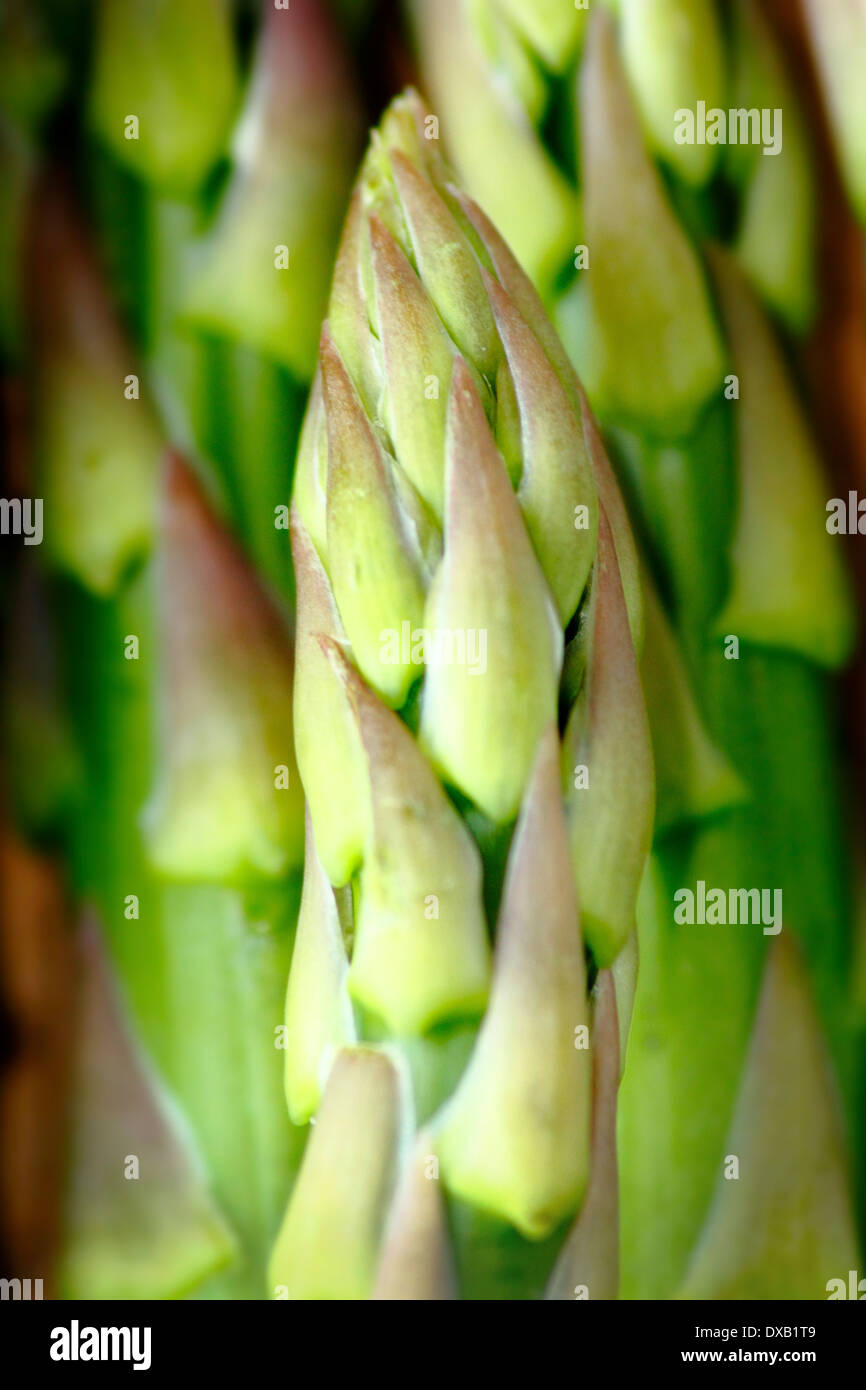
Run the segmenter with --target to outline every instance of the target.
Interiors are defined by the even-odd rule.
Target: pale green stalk
[[[863,1096],[855,1074],[847,979],[851,926],[830,709],[821,668],[841,665],[851,650],[853,622],[838,550],[824,528],[826,483],[781,352],[753,291],[796,332],[808,326],[815,308],[815,195],[811,139],[783,60],[758,6],[745,0],[721,7],[703,0],[620,0],[615,15],[547,14],[533,4],[446,0],[439,6],[412,5],[423,75],[444,143],[473,194],[497,217],[555,315],[609,439],[642,541],[681,640],[702,715],[732,761],[751,804],[724,811],[705,802],[706,828],[687,831],[673,810],[660,818],[656,868],[639,917],[642,966],[620,1107],[624,1295],[671,1296],[684,1278],[720,1169],[752,1026],[766,942],[741,940],[745,928],[704,928],[673,923],[672,893],[701,879],[724,887],[771,886],[783,889],[785,925],[800,941],[852,1120]],[[716,107],[782,108],[782,153],[764,156],[756,146],[677,141],[675,115]],[[642,657],[660,787],[676,793],[677,740],[657,644]],[[535,184],[515,158],[508,180],[495,175],[518,137],[580,212],[565,226],[546,216],[524,237]],[[768,1247],[752,1294],[783,1297],[785,1256]],[[819,1298],[830,1273],[807,1241],[800,1273]],[[568,90],[576,128],[573,158],[551,115]],[[728,241],[729,257],[712,256],[712,280],[699,243],[708,235]],[[500,112],[489,133],[472,115],[492,101]],[[795,1170],[804,1192],[811,1178],[805,1163]],[[804,1201],[804,1228],[815,1215]],[[730,637],[743,643],[733,660]]]
[[[585,398],[531,286],[489,220],[455,188],[425,132],[423,107],[412,93],[394,102],[371,140],[344,230],[299,458],[293,512],[293,543],[299,594],[295,718],[298,761],[310,809],[304,901],[287,997],[287,1097],[291,1113],[316,1121],[271,1263],[275,1297],[399,1297],[397,1272],[413,1260],[416,1298],[540,1297],[560,1255],[552,1298],[572,1276],[601,1298],[615,1286],[616,1226],[609,1223],[611,1115],[607,1081],[606,1138],[592,1139],[593,1070],[617,1070],[618,1043],[611,966],[628,942],[652,829],[655,776],[635,650],[643,629],[641,586],[628,522]],[[419,631],[453,642],[484,638],[478,653],[417,648]],[[629,988],[622,980],[618,1002],[627,1015]]]
[[[267,5],[223,195],[214,211],[213,181],[242,98],[230,6],[215,0],[206,7],[145,4],[133,10],[108,0],[99,9],[89,119],[100,144],[91,184],[112,271],[144,350],[145,370],[118,328],[83,237],[59,196],[42,201],[31,258],[37,333],[33,366],[39,476],[45,497],[47,552],[65,579],[55,587],[66,653],[67,699],[84,773],[68,834],[76,889],[96,904],[135,1028],[179,1105],[232,1248],[228,1272],[196,1289],[206,1297],[261,1297],[264,1266],[296,1164],[301,1135],[289,1125],[282,1098],[280,1036],[282,1003],[299,898],[303,835],[302,796],[291,742],[291,630],[263,583],[290,601],[292,586],[287,524],[290,465],[306,370],[315,344],[345,184],[352,169],[357,117],[341,56],[320,7],[297,2],[286,12]],[[241,317],[192,327],[184,305],[201,273],[228,256]],[[147,1291],[172,1296],[192,1282],[179,1266],[186,1229],[178,1222],[175,1249],[155,1246]],[[118,1252],[88,1246],[87,1221],[64,1255],[104,1290]],[[163,476],[166,436],[185,442],[220,488],[210,497],[179,461]],[[265,578],[260,578],[230,540],[226,527],[237,530]],[[273,248],[285,241],[295,254],[288,271],[277,271]],[[210,1264],[226,1264],[225,1247]]]

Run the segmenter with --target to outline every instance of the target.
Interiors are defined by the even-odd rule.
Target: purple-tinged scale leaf
[[[593,992],[593,1088],[590,1175],[584,1202],[561,1251],[546,1291],[547,1300],[612,1300],[617,1298],[619,1282],[619,1224],[616,1137],[617,1093],[620,1075],[620,1034],[614,979],[610,969],[599,972]]]
[[[71,1123],[70,1186],[67,1194],[65,1235],[59,1261],[58,1282],[63,1297],[76,1300],[177,1298],[185,1295],[236,1255],[235,1241],[208,1192],[200,1162],[171,1099],[147,1063],[129,1029],[126,1012],[96,924],[86,920],[79,933],[80,998]],[[135,1156],[139,1169],[133,1178],[128,1170],[130,1156]]]
[[[470,1061],[454,1095],[431,1125],[447,1189],[467,1202],[507,1220],[531,1240],[544,1237],[577,1208],[584,1193],[589,1159],[591,1074],[585,968],[577,899],[569,864],[569,851],[559,780],[559,748],[554,725],[543,735],[511,848],[497,932],[490,1000]]]
[[[363,126],[339,29],[320,0],[294,0],[290,8],[264,4],[245,108],[232,141],[233,169],[215,221],[204,241],[186,295],[186,310],[200,327],[248,345],[285,365],[300,381],[308,381],[314,372],[319,329],[330,283],[333,256]]]
[[[523,464],[520,413],[513,378],[504,355],[497,368],[495,386],[496,415],[495,420],[495,434],[496,444],[504,460],[512,486],[516,491],[520,482]]]
[[[620,1079],[625,1073],[628,1047],[637,988],[639,961],[639,932],[636,926],[609,969],[614,983],[619,1034]],[[651,871],[651,858],[647,865],[639,892],[638,915],[640,917],[640,892],[644,891],[644,882]]]
[[[429,590],[425,629],[442,635],[436,661],[429,662],[422,698],[421,741],[439,769],[493,820],[505,823],[517,814],[543,729],[555,717],[562,652],[562,634],[550,592],[532,546],[503,462],[496,449],[475,385],[463,361],[457,358],[450,397],[447,450],[447,507],[444,558]]]
[[[399,1185],[387,1226],[382,1256],[377,1275],[373,1298],[380,1301],[451,1301],[457,1298],[457,1283],[445,1209],[432,1137],[428,1132],[422,1132]]]
[[[167,877],[224,882],[242,881],[250,875],[279,876],[303,861],[303,794],[295,762],[292,727],[293,659],[289,629],[234,541],[211,510],[193,474],[179,456],[171,454],[166,466],[156,564],[160,621],[159,744],[156,786],[144,816],[152,861]]]
[[[819,1300],[828,1297],[833,1279],[847,1285],[849,1270],[861,1268],[839,1098],[799,949],[784,928],[770,948],[758,1011],[725,1155],[720,1155],[716,1193],[683,1286],[677,1296],[682,1299]],[[734,1158],[738,1165],[738,1177],[731,1176]]]
[[[599,503],[605,514],[613,541],[620,580],[623,590],[632,640],[637,654],[641,652],[644,639],[644,603],[638,553],[625,505],[596,422],[585,394],[578,385],[578,392],[581,405],[585,440],[592,460]]]
[[[420,1034],[444,1019],[478,1016],[485,1005],[488,990],[489,948],[481,898],[482,864],[474,842],[406,726],[370,690],[333,641],[321,640],[351,701],[367,760],[370,804],[369,832],[360,875],[354,949],[349,978],[350,994],[379,1017],[396,1034]]]
[[[384,1224],[398,1163],[402,1128],[400,1082],[394,1065],[382,1051],[359,1047],[337,1053],[269,1265],[270,1296],[292,1300],[365,1300],[371,1295]]]

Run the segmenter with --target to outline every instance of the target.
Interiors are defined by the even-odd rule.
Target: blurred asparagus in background
[[[861,223],[866,223],[866,101],[862,79],[866,56],[866,9],[861,0],[803,0],[803,7],[812,41],[814,57],[822,83],[824,98],[837,146],[839,162],[852,204]]]
[[[250,19],[226,3],[130,6],[103,0],[86,31],[88,80],[63,105],[64,133],[19,219],[28,267],[26,355],[34,461],[33,490],[44,497],[45,561],[62,656],[55,730],[18,684],[14,780],[46,788],[44,826],[66,846],[75,896],[92,905],[105,936],[127,1018],[150,1058],[135,1085],[140,1181],[121,1182],[108,1132],[99,1133],[107,1095],[134,1082],[94,1070],[93,1009],[84,1008],[83,1057],[90,1058],[76,1109],[77,1166],[60,1269],[63,1293],[74,1296],[173,1296],[196,1289],[208,1297],[262,1297],[264,1268],[303,1139],[284,1113],[278,1036],[299,896],[304,806],[291,739],[293,581],[287,527],[293,456],[342,210],[360,139],[360,115],[340,37],[324,5],[298,0],[286,11],[263,3],[248,57]],[[172,1173],[181,1174],[172,1221],[156,1220],[159,1192]],[[103,1208],[88,1207],[87,1173],[111,1173]],[[46,5],[45,30],[64,43],[64,6]],[[190,462],[165,457],[168,444],[183,446]],[[55,757],[61,732],[70,756]],[[92,232],[72,200],[89,209]]]
[[[863,937],[856,948],[830,672],[848,661],[854,626],[839,551],[823,525],[826,486],[790,357],[816,314],[815,254],[820,210],[809,120],[758,0],[604,0],[585,9],[545,0],[416,0],[408,6],[432,109],[400,101],[375,134],[346,220],[322,343],[319,326],[360,137],[360,110],[334,16],[355,41],[371,20],[363,1],[174,0],[7,3],[0,63],[0,343],[5,364],[27,375],[33,466],[14,485],[45,498],[45,544],[6,580],[4,797],[19,835],[68,857],[81,975],[71,1178],[58,1288],[71,1297],[516,1297],[824,1297],[826,1280],[858,1265],[849,1154],[866,1155]],[[862,219],[855,78],[862,9],[854,0],[805,1],[850,196]],[[706,887],[782,889],[783,934],[674,921],[674,891]],[[384,658],[381,630],[415,626],[492,632],[486,676]],[[677,141],[675,114],[698,105],[783,110],[783,149]],[[299,605],[295,696],[288,496],[305,399],[314,373],[293,494]],[[628,518],[567,354],[505,242],[536,285],[584,382],[628,503]],[[494,224],[451,184],[439,148]],[[741,1182],[726,1180],[726,1154],[740,1156]],[[376,32],[376,62],[395,39]]]
[[[826,482],[783,350],[758,298],[787,331],[804,332],[815,310],[815,173],[808,123],[762,10],[753,0],[627,0],[589,12],[514,0],[443,0],[439,5],[409,4],[421,67],[446,148],[468,188],[500,225],[553,312],[607,435],[641,543],[686,659],[701,713],[747,789],[747,800],[689,826],[660,825],[638,915],[641,967],[619,1115],[623,1297],[672,1297],[683,1285],[720,1172],[737,1095],[758,1062],[750,1045],[768,943],[755,927],[706,927],[673,921],[677,888],[780,888],[786,927],[801,943],[783,969],[807,975],[826,1042],[817,1039],[803,984],[786,992],[800,1046],[816,1052],[828,1044],[844,1095],[849,1135],[862,1159],[863,1022],[851,989],[852,909],[833,704],[824,673],[845,663],[853,646],[853,617],[838,546],[825,530]],[[773,1237],[755,1254],[730,1206],[752,1200],[743,1185],[729,1185],[724,1270],[688,1283],[693,1296],[791,1297],[789,1276],[822,1297],[828,1253],[813,1242],[820,1215],[807,1201],[816,1170],[797,1138],[802,1115],[779,1101],[771,1122],[788,1135],[793,1194]],[[705,106],[782,109],[782,151],[765,156],[758,146],[677,141],[678,117]],[[813,1121],[825,1137],[833,1186],[843,1194],[850,1180],[832,1109]],[[644,650],[643,677],[648,694],[661,684],[651,665],[658,643]],[[657,754],[676,745],[660,725],[650,708]],[[840,1261],[854,1248],[853,1238],[834,1247]]]
[[[318,0],[298,0],[287,12],[264,2],[242,96],[232,32],[232,8],[223,0],[211,0],[206,24],[198,4],[129,6],[108,0],[101,15],[88,120],[100,144],[92,169],[95,202],[122,281],[132,284],[143,348],[157,397],[176,441],[215,466],[229,514],[258,566],[279,591],[291,598],[291,569],[285,529],[274,525],[286,501],[286,475],[310,377],[336,240],[360,145],[361,120],[347,59],[326,6]],[[184,55],[193,51],[208,65],[207,81],[191,82]],[[126,113],[139,110],[132,96],[140,91],[139,139],[129,139]],[[149,119],[163,135],[153,145],[142,142],[141,131]],[[213,52],[197,53],[202,28]],[[135,38],[147,34],[144,55]]]

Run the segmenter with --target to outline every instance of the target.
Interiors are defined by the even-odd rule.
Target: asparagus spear
[[[673,892],[691,883],[782,886],[787,926],[804,943],[811,981],[853,1119],[858,1100],[848,1013],[843,1013],[851,924],[830,708],[820,668],[844,663],[852,646],[851,609],[838,555],[825,531],[820,465],[772,331],[727,260],[712,284],[701,251],[707,237],[725,240],[758,291],[785,322],[800,331],[814,312],[814,196],[809,136],[784,66],[755,4],[738,3],[722,11],[699,0],[625,0],[607,14],[555,18],[526,3],[470,5],[448,0],[447,7],[412,6],[423,69],[445,141],[469,187],[500,220],[555,315],[609,439],[642,541],[687,661],[701,712],[737,770],[750,802],[692,830],[661,819],[654,869],[640,903],[641,972],[620,1108],[624,1294],[670,1297],[680,1284],[711,1199],[749,1040],[765,954],[763,941],[704,940],[672,920]],[[677,142],[673,115],[699,100],[709,105],[783,108],[785,141],[779,157],[765,157],[755,148]],[[496,150],[507,148],[515,130],[582,202],[567,231],[548,218],[536,223],[537,241],[522,236],[533,185],[516,161],[513,178],[492,184]],[[562,85],[572,90],[578,130],[571,144],[562,138]],[[491,102],[508,111],[489,132],[468,120],[472,110]],[[657,754],[672,756],[657,697],[650,706]],[[647,694],[660,686],[644,651]],[[740,640],[739,661],[725,659],[728,637]],[[659,785],[675,786],[659,758]],[[523,58],[513,59],[513,35],[521,36]],[[791,458],[783,479],[773,461]],[[766,1290],[778,1287],[768,1263]]]
[[[477,206],[454,190],[425,131],[423,106],[412,93],[393,103],[372,139],[346,221],[320,353],[321,389],[311,395],[295,487],[293,541],[299,588],[296,711],[298,761],[310,807],[303,943],[293,958],[288,997],[289,1106],[315,1110],[316,1124],[272,1259],[269,1279],[278,1298],[395,1296],[393,1265],[417,1249],[419,1284],[429,1297],[446,1297],[455,1277],[461,1297],[540,1297],[590,1186],[591,1207],[609,1202],[610,1096],[601,1108],[609,1133],[591,1150],[592,1047],[604,1076],[617,1071],[618,1028],[591,1015],[586,973],[614,961],[632,931],[638,885],[650,844],[654,797],[652,758],[633,635],[643,629],[634,542],[588,407],[537,298],[508,249]],[[484,658],[440,652],[430,644],[484,638]],[[594,1262],[591,1297],[611,1288],[609,1255]],[[594,1244],[589,1214],[566,1263]],[[561,686],[565,634],[578,646]],[[406,1179],[391,1221],[387,1214],[399,1175]],[[441,1183],[442,1198],[424,1192],[423,1181]]]
[[[214,0],[203,35],[197,7],[147,6],[134,13],[109,1],[98,10],[89,110],[88,185],[116,291],[137,333],[140,357],[125,340],[88,245],[56,185],[42,188],[30,240],[35,338],[32,379],[50,551],[65,647],[68,705],[84,769],[84,788],[67,829],[76,890],[96,902],[135,1029],[183,1113],[234,1247],[229,1272],[201,1286],[204,1296],[260,1297],[265,1261],[304,1138],[284,1114],[279,1047],[283,996],[298,904],[304,820],[291,731],[291,572],[287,525],[292,453],[345,184],[351,171],[358,116],[341,49],[320,5],[264,6],[245,96],[231,8]],[[213,295],[198,290],[229,257],[235,316],[212,321]],[[180,440],[196,455],[200,483],[177,458],[165,472],[166,439]],[[176,1265],[157,1251],[153,1288],[176,1289]],[[108,1250],[88,1268],[96,1280],[114,1278]],[[236,550],[225,528],[238,534],[260,573]],[[284,241],[293,255],[285,273],[274,262]],[[225,191],[219,195],[220,165],[231,155]]]

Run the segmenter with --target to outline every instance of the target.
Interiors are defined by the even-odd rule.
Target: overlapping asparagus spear
[[[288,993],[287,1096],[293,1116],[317,1120],[270,1268],[274,1289],[289,1297],[396,1296],[393,1270],[418,1243],[417,1297],[539,1295],[591,1185],[594,1212],[612,1175],[591,1168],[590,1133],[593,1047],[616,1047],[617,1028],[598,1011],[615,1009],[608,969],[626,946],[652,830],[655,779],[635,647],[644,626],[636,554],[622,503],[581,389],[528,280],[488,219],[449,183],[416,96],[394,102],[373,137],[347,217],[300,453],[294,500],[293,542],[298,588],[295,718],[298,762],[310,808],[304,898]],[[575,1280],[608,1289],[615,1225],[606,1225],[606,1242],[575,1234]],[[604,1055],[595,1063],[605,1077],[618,1066]],[[386,1232],[387,1209],[397,1187],[403,1189]]]
[[[642,972],[620,1106],[624,1294],[671,1297],[684,1279],[722,1167],[728,1130],[748,1050],[767,943],[754,928],[683,926],[673,922],[674,892],[684,886],[781,888],[786,927],[802,944],[784,968],[808,973],[856,1133],[859,1090],[848,985],[851,916],[832,722],[821,668],[839,666],[851,651],[852,618],[838,549],[825,529],[825,491],[816,452],[782,354],[756,295],[794,330],[807,326],[814,307],[814,181],[807,126],[758,5],[742,1],[720,7],[702,0],[626,0],[593,10],[449,0],[413,8],[421,64],[444,140],[469,188],[498,220],[555,314],[615,454],[647,555],[682,643],[706,719],[748,789],[748,802],[692,832],[660,835],[641,908]],[[738,1287],[763,1297],[786,1296],[784,1249],[797,1250],[798,1274],[818,1298],[833,1273],[810,1240],[816,1211],[798,1197],[788,1212],[791,1226]],[[698,118],[698,103],[710,108],[767,109],[784,130],[778,155],[757,145],[677,140],[683,110]],[[794,989],[788,996],[806,1034],[816,1026]],[[813,1180],[806,1156],[798,1167],[801,1198]],[[705,262],[700,249],[712,239],[728,245]],[[727,1263],[747,1267],[753,1254],[741,1248]],[[700,1296],[725,1296],[707,1278]],[[646,689],[658,686],[644,653]],[[727,1217],[731,1240],[744,1227]],[[848,1182],[841,1159],[834,1182]]]
[[[214,210],[213,187],[243,85],[230,6],[172,6],[129,7],[108,2],[98,10],[90,125],[112,152],[95,156],[89,185],[115,285],[140,338],[136,353],[120,329],[96,260],[56,173],[46,174],[27,229],[33,335],[31,362],[38,487],[45,503],[45,549],[59,578],[52,583],[65,649],[66,696],[83,776],[66,828],[76,891],[96,906],[133,1025],[182,1113],[181,1149],[192,1140],[219,1213],[196,1266],[186,1245],[199,1237],[178,1213],[166,1240],[130,1260],[118,1293],[172,1296],[224,1264],[228,1271],[201,1287],[205,1296],[258,1297],[264,1291],[264,1267],[301,1144],[284,1111],[278,1034],[298,903],[303,849],[303,799],[294,761],[292,726],[291,566],[287,525],[291,464],[308,363],[315,344],[357,131],[357,111],[335,35],[321,5],[265,6],[225,191]],[[63,1264],[66,1292],[102,1294],[124,1264],[79,1202]],[[200,306],[217,313],[214,275],[223,283],[225,312],[203,325]],[[115,1245],[141,1216],[134,1204],[114,1229]],[[170,440],[186,445],[195,467],[165,453]],[[201,81],[190,82],[190,62],[201,66]],[[148,1189],[148,1164],[142,1156],[141,1189]]]

